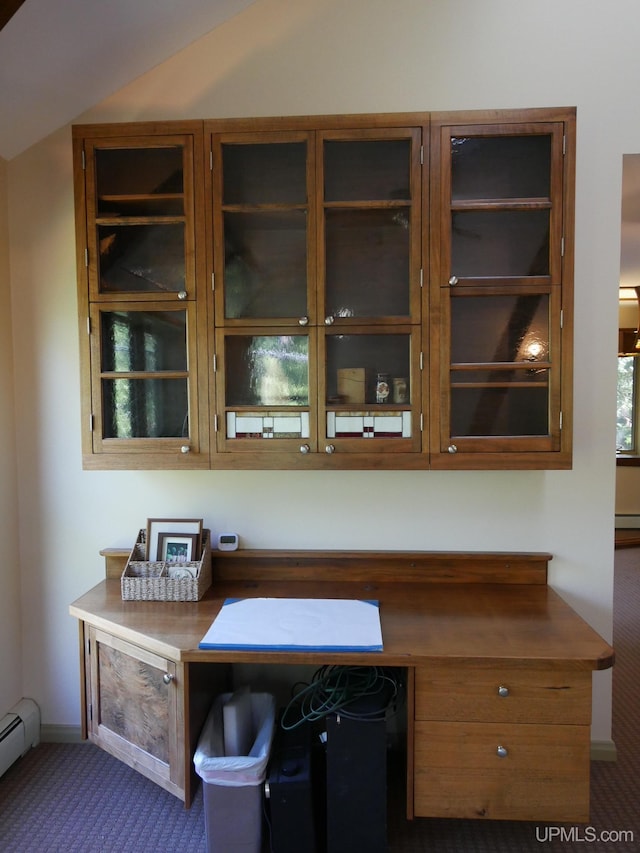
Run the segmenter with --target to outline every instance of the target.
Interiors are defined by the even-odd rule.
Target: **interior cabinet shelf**
[[[484,210],[488,211],[497,210],[528,210],[551,209],[551,202],[547,199],[510,199],[506,201],[502,199],[489,199],[485,200],[457,200],[452,202],[451,209],[455,211],[462,210]]]

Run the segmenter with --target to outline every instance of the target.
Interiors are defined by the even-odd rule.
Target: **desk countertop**
[[[414,666],[445,659],[480,666],[495,665],[497,661],[525,667],[539,666],[591,670],[607,669],[613,665],[614,653],[610,645],[593,629],[549,586],[537,584],[357,582],[272,580],[226,581],[214,583],[199,602],[122,601],[120,580],[105,579],[69,606],[71,615],[94,626],[178,662],[242,662]],[[200,650],[198,645],[227,597],[257,597],[281,597],[362,598],[379,600],[384,650],[380,652],[325,652]]]

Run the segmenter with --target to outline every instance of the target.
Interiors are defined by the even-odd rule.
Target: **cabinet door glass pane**
[[[167,147],[123,148],[96,149],[95,154],[98,215],[137,215],[180,215],[184,214],[183,149],[180,145]]]
[[[254,318],[299,317],[307,315],[307,240],[306,235],[307,219],[304,211],[297,210],[285,212],[226,213],[224,217],[225,260],[224,283],[226,318]]]
[[[451,364],[515,362],[547,362],[549,357],[550,319],[549,295],[545,294],[466,297],[451,298]]]
[[[99,266],[100,288],[102,292],[112,293],[121,292],[177,292],[185,289],[185,235],[183,223],[157,223],[153,224],[102,224],[98,226]]]
[[[451,139],[451,192],[453,200],[472,199],[548,198],[550,194],[551,152],[551,135],[540,135],[493,137],[455,137]]]
[[[188,436],[188,391],[186,378],[165,379],[155,378],[108,378],[102,380],[103,402],[103,437],[120,439],[182,437]]]
[[[410,364],[410,336],[403,334],[378,335],[372,334],[332,335],[326,335],[326,401],[328,405],[346,405],[351,406],[385,404],[409,405],[411,397]],[[381,395],[377,387],[379,379],[388,383],[388,395]]]
[[[186,311],[115,311],[101,313],[101,322],[102,372],[132,372],[187,371],[186,341]]]
[[[409,208],[362,210],[327,210],[325,222],[326,280],[326,304],[328,313],[336,317],[376,317],[409,315],[409,267],[410,247]]]
[[[458,277],[515,277],[548,276],[550,272],[549,244],[550,218],[548,210],[504,211],[456,211],[452,215],[451,250],[451,272]]]
[[[309,341],[307,335],[240,335],[226,337],[225,348],[226,406],[309,406]]]
[[[545,436],[549,434],[549,391],[545,372],[534,379],[533,375],[520,370],[513,370],[509,374],[479,375],[473,378],[479,380],[476,386],[467,372],[453,379],[451,398],[451,410],[450,429],[452,436]],[[496,384],[485,385],[481,380],[490,379]]]
[[[451,300],[451,416],[450,430],[453,436],[542,436],[549,434],[550,307],[548,294],[532,294],[477,297],[456,297]]]
[[[410,200],[410,140],[359,140],[357,141],[326,141],[324,145],[324,197],[326,202],[340,201],[403,200]]]
[[[223,190],[223,204],[307,204],[306,177],[306,143],[302,142],[285,143],[241,144],[222,144],[224,185]]]

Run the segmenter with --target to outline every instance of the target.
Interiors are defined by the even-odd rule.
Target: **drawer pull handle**
[[[498,687],[498,694],[499,696],[504,698],[509,696],[509,688],[505,686],[502,685]]]
[[[168,685],[169,684],[174,680],[175,676],[167,672],[163,674],[163,682]]]
[[[497,755],[501,758],[506,758],[508,754],[508,749],[503,746],[499,745],[497,748]]]

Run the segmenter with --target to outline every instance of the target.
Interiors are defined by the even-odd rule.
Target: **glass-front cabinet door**
[[[318,198],[319,202],[318,283],[319,313],[326,325],[419,323],[421,318],[420,291],[421,249],[421,172],[420,163],[422,135],[419,128],[327,131],[319,134]]]
[[[216,399],[216,448],[218,453],[280,453],[299,454],[294,467],[340,467],[342,458],[383,452],[418,453],[423,448],[420,422],[422,387],[420,367],[422,307],[422,127],[373,127],[363,126],[305,130],[282,127],[258,132],[212,131],[212,218]]]
[[[431,326],[432,382],[441,392],[433,397],[431,432],[432,466],[437,467],[495,467],[498,454],[505,453],[505,467],[518,467],[518,457],[530,467],[532,454],[540,454],[540,467],[566,467],[569,457],[563,439],[563,398],[570,383],[565,384],[569,341],[563,338],[563,320],[570,312],[570,259],[564,256],[564,230],[571,227],[563,201],[563,188],[572,175],[573,161],[567,163],[565,122],[455,125],[434,123],[432,145],[439,177],[433,188],[432,206],[436,249],[433,253],[431,292],[433,314],[440,319]]]
[[[167,135],[149,139],[123,138],[88,140],[85,145],[85,165],[87,187],[87,218],[90,226],[87,230],[89,280],[91,299],[195,299],[194,152],[191,136]]]
[[[346,333],[333,330],[321,330],[320,362],[323,366],[319,390],[321,448],[326,454],[392,452],[418,452],[421,448],[420,409],[412,403],[421,396],[420,345],[420,330],[410,326],[394,326],[389,328],[353,326]]]
[[[189,302],[174,306],[164,301],[154,306],[143,303],[122,302],[93,305],[91,311],[92,339],[93,430],[95,451],[101,453],[170,453],[185,457],[200,446],[198,426],[190,417],[190,400],[196,398],[195,373],[189,366],[196,360],[195,341],[195,306]]]
[[[207,314],[206,249],[204,242],[204,148],[201,122],[160,123],[152,129],[145,125],[86,126],[74,128],[74,152],[76,168],[76,226],[78,235],[79,305],[82,369],[90,388],[90,395],[83,395],[83,454],[86,467],[125,468],[192,468],[209,466],[206,318]]]
[[[219,451],[272,453],[276,451],[307,455],[317,449],[316,422],[316,330],[312,328],[303,332],[294,328],[268,326],[262,329],[247,329],[217,330],[216,362],[220,362],[217,377],[216,433]]]
[[[315,310],[313,257],[314,209],[310,201],[313,192],[314,166],[313,136],[307,133],[274,132],[261,134],[229,133],[214,136],[212,147],[213,177],[213,230],[216,325],[280,325],[284,323],[307,325],[315,321]]]

